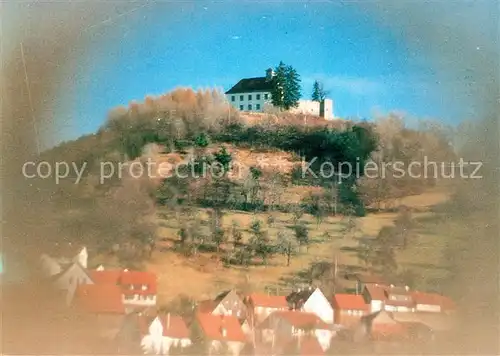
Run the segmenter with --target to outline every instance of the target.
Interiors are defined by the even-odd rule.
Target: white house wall
[[[320,103],[315,101],[309,100],[299,100],[297,109],[296,107],[290,110],[291,112],[311,115],[318,116],[320,115]]]
[[[263,91],[261,92],[253,92],[234,94],[226,94],[227,99],[232,106],[237,109],[243,111],[259,112],[263,112],[265,105],[271,103],[271,93]],[[268,99],[266,101],[265,97],[266,93],[268,95]],[[260,95],[260,99],[256,99],[258,95]],[[259,109],[257,109],[257,105],[261,105]],[[252,105],[251,109],[249,109],[249,105]],[[234,96],[234,102],[232,99]],[[251,99],[248,97],[251,96]]]
[[[370,304],[371,312],[372,313],[377,312],[383,309],[383,302],[379,300],[372,300]]]
[[[226,94],[226,97],[229,103],[235,108],[241,111],[258,112],[264,112],[266,108],[273,107],[271,99],[271,93],[263,91],[261,92],[250,92],[235,94]],[[320,103],[315,101],[302,99],[298,103],[299,107],[290,109],[290,112],[307,114],[315,116],[320,116],[321,111],[320,108]],[[333,101],[330,99],[325,99],[324,104],[324,119],[333,119],[335,118],[334,114]],[[268,99],[264,99],[266,94],[268,95]],[[260,107],[257,109],[257,104]],[[260,95],[259,99],[256,98]]]
[[[421,304],[417,304],[416,307],[416,311],[429,312],[437,312],[437,313],[441,312],[441,307],[438,305]]]
[[[324,118],[328,120],[335,119],[334,109],[333,100],[329,99],[325,99],[324,102]]]
[[[130,297],[130,295],[124,296],[126,295],[122,295],[122,301],[125,306],[155,306],[156,304],[156,295],[145,295],[147,296],[136,294],[132,296],[134,297]]]
[[[319,289],[316,289],[307,300],[302,309],[306,312],[314,313],[322,320],[326,323],[330,324],[334,324],[334,314],[333,309],[331,305],[324,295],[323,295]]]

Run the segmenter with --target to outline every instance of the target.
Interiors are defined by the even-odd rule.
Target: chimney
[[[410,288],[408,288],[410,287],[406,285],[405,288],[406,291],[408,292]]]
[[[266,81],[271,81],[274,76],[274,72],[272,68],[268,68],[266,71]]]
[[[227,332],[226,328],[222,327],[221,330],[222,337],[226,338],[227,336]]]

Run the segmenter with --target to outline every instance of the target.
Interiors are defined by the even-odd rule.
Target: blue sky
[[[90,27],[81,36],[88,45],[75,66],[64,68],[67,82],[60,94],[55,114],[69,122],[63,133],[64,138],[72,138],[95,131],[104,123],[108,110],[118,105],[126,105],[132,100],[142,100],[145,96],[164,93],[178,86],[205,87],[221,87],[226,91],[240,79],[246,77],[263,76],[266,68],[277,65],[281,60],[297,69],[302,78],[303,98],[310,98],[313,80],[317,79],[323,82],[335,104],[335,114],[342,117],[355,116],[370,119],[375,112],[403,111],[414,117],[439,119],[447,123],[456,123],[469,115],[467,97],[451,100],[445,96],[443,88],[455,79],[437,70],[422,48],[409,45],[401,33],[378,22],[354,3],[347,4],[322,2],[198,2],[152,3],[139,7],[136,11],[119,16],[110,14],[110,21]]]

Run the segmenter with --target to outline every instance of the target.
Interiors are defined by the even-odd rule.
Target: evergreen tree
[[[275,74],[273,78],[273,86],[271,92],[271,101],[274,106],[280,108],[280,109],[284,108],[284,92],[286,84],[286,67],[284,63],[280,62],[278,66],[275,69]]]
[[[296,70],[291,66],[286,66],[286,84],[284,92],[284,97],[283,104],[286,111],[292,108],[298,107],[298,102],[301,96],[301,84],[300,86],[301,81],[300,76]]]
[[[319,82],[316,80],[313,85],[313,90],[312,97],[311,97],[313,101],[322,102],[326,99],[326,96],[327,94],[323,87],[323,84]]]
[[[277,67],[276,66],[275,72],[273,88],[271,92],[271,101],[273,105],[281,109],[288,110],[291,108],[298,106],[298,102],[301,96],[301,86],[300,84],[301,80],[299,74],[292,66],[286,65],[281,61]]]

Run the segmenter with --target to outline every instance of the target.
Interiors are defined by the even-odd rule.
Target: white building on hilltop
[[[273,85],[274,71],[270,68],[266,70],[266,75],[262,77],[245,78],[241,80],[225,93],[227,99],[232,106],[240,111],[255,112],[263,112],[266,107],[272,106],[271,99],[271,93]],[[292,112],[324,117],[326,119],[334,119],[333,106],[333,101],[330,99],[325,99],[322,103],[310,100],[299,100],[299,106],[290,110]]]

